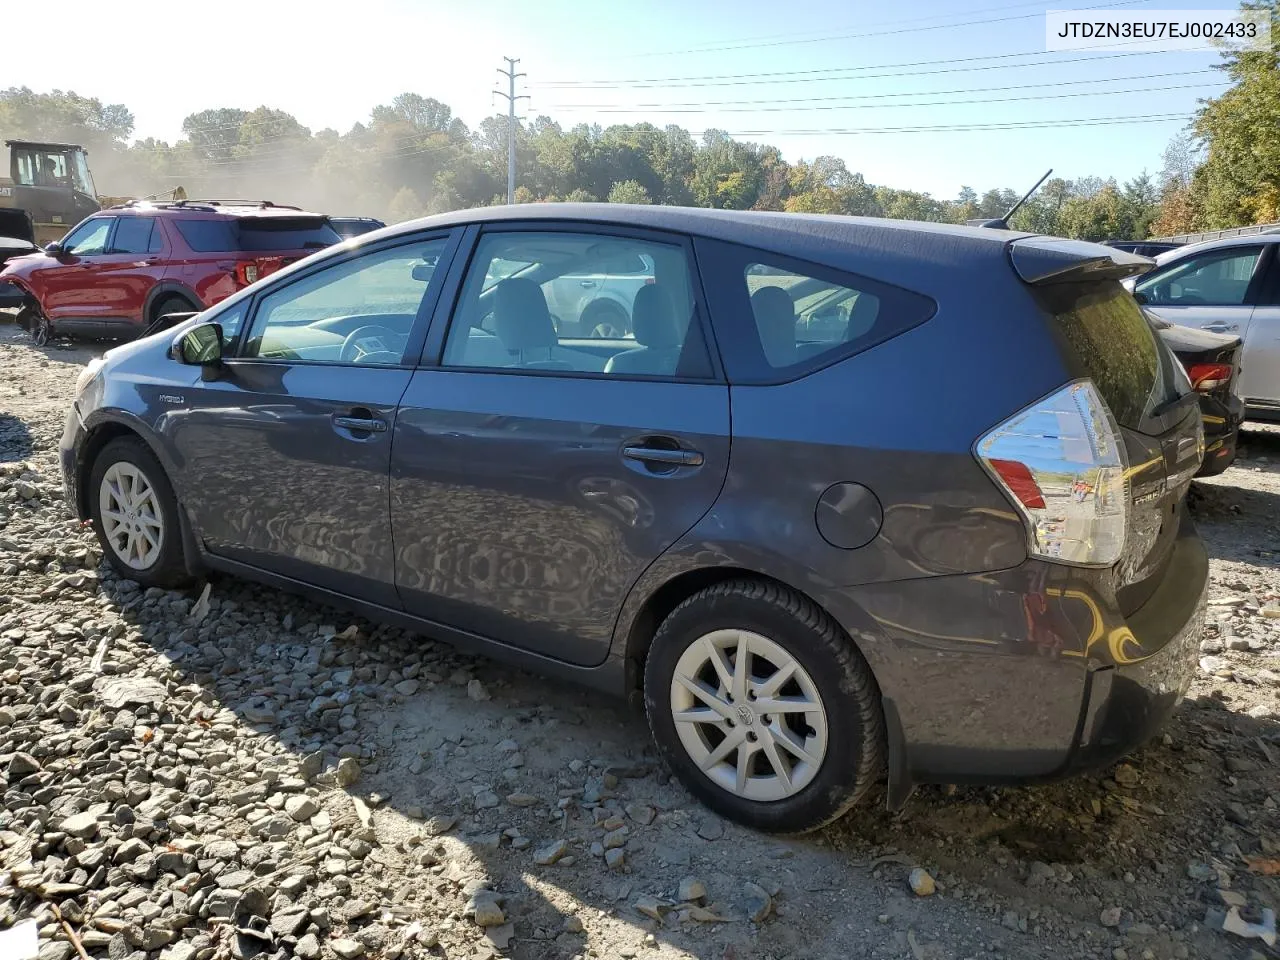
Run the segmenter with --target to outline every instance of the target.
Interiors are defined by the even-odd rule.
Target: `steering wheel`
[[[402,353],[389,346],[404,339],[401,334],[382,325],[368,324],[357,328],[346,336],[341,347],[339,357],[340,361],[356,363],[363,362],[376,355],[386,354],[394,357],[397,363]]]

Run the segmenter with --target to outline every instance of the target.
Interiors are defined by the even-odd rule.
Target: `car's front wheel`
[[[46,346],[53,336],[52,324],[44,313],[36,307],[26,307],[19,313],[18,320],[19,325],[28,332],[37,346]]]
[[[139,438],[122,437],[108,442],[99,453],[91,469],[89,495],[92,518],[107,559],[122,576],[147,586],[173,587],[182,584],[187,578],[176,498],[164,470],[156,457]]]
[[[663,760],[693,794],[722,815],[757,829],[794,834],[818,828],[838,818],[881,778],[885,761],[884,723],[878,688],[866,662],[834,620],[812,602],[773,582],[742,580],[714,585],[686,599],[661,623],[645,666],[645,703],[651,729]]]

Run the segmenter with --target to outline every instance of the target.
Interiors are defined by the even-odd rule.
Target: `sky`
[[[1048,167],[1066,178],[1095,175],[1126,180],[1145,170],[1157,174],[1165,145],[1184,128],[1199,101],[1226,89],[1212,53],[1045,53],[1045,10],[1097,6],[1110,10],[1231,9],[1223,0],[1089,0],[1077,3],[1004,0],[922,0],[897,4],[859,0],[651,0],[629,4],[575,0],[369,0],[330,2],[143,0],[62,0],[55,57],[48,43],[6,44],[0,63],[0,88],[62,89],[128,106],[136,118],[135,137],[177,141],[184,116],[208,108],[270,106],[288,111],[314,130],[330,127],[343,132],[401,92],[414,92],[446,102],[470,127],[507,105],[493,94],[505,56],[520,58],[520,114],[549,116],[561,123],[676,123],[697,133],[712,128],[779,147],[787,160],[836,155],[871,182],[953,199],[962,186],[1029,188]],[[10,4],[3,17],[8,37],[50,36],[49,9],[38,4]],[[981,130],[937,129],[973,125],[1042,124]]]

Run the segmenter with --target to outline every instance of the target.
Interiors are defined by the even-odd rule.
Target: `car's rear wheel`
[[[152,323],[169,314],[198,312],[198,308],[181,296],[167,296],[156,305],[152,312]]]
[[[585,337],[603,339],[623,339],[626,335],[631,321],[623,308],[609,300],[595,300],[583,312],[580,322],[581,335]]]
[[[885,762],[884,720],[877,685],[861,654],[829,615],[805,598],[772,582],[741,580],[717,584],[689,597],[664,620],[655,636],[645,669],[645,705],[659,754],[690,791],[718,813],[752,827],[773,832],[806,832],[837,819],[881,778]]]
[[[122,576],[147,586],[173,587],[187,580],[176,497],[159,461],[140,439],[126,437],[112,440],[99,452],[90,472],[89,496],[92,519],[107,559]]]

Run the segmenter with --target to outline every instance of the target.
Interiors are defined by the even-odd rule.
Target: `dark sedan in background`
[[[1239,337],[1169,323],[1147,310],[1143,310],[1149,321],[1180,362],[1199,397],[1204,427],[1206,449],[1199,477],[1221,474],[1235,460],[1239,431],[1245,415],[1245,404],[1238,391],[1243,344]]]

